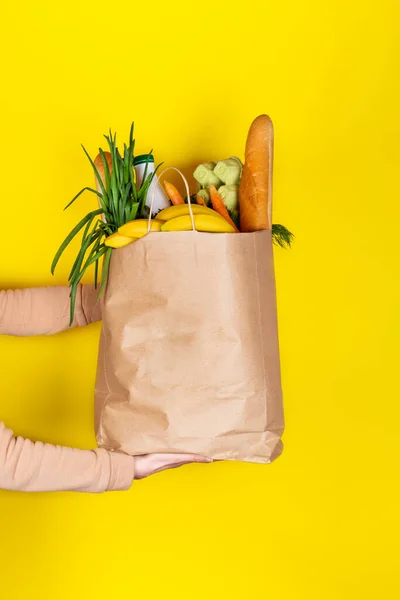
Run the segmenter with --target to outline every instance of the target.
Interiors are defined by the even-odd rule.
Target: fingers
[[[163,471],[169,469],[174,469],[188,464],[195,463],[207,463],[212,462],[212,459],[196,455],[184,454],[174,454],[172,455],[165,455],[165,458],[161,459],[158,466],[154,472],[158,472]]]
[[[192,463],[209,463],[214,461],[209,458],[193,454],[180,454],[167,453],[163,454],[154,454],[138,456],[135,460],[135,479],[142,479],[151,475],[167,469],[177,468],[184,465]]]
[[[195,463],[208,463],[213,462],[212,459],[205,457],[197,455],[191,454],[172,454],[174,455],[170,455],[170,459],[175,462],[178,462],[182,464]]]

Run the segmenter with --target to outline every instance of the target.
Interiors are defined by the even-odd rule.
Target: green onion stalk
[[[149,212],[146,201],[149,188],[160,166],[159,164],[154,172],[147,173],[149,164],[146,165],[141,187],[137,187],[133,168],[135,141],[133,137],[135,124],[131,124],[129,139],[129,145],[124,144],[123,154],[118,150],[116,135],[111,132],[104,136],[107,142],[111,156],[111,166],[110,170],[103,150],[99,147],[99,154],[104,167],[104,184],[96,165],[83,145],[82,147],[93,169],[98,186],[97,190],[87,186],[78,192],[64,210],[71,206],[85,191],[95,194],[98,198],[99,208],[88,213],[72,230],[63,242],[55,255],[51,268],[53,275],[62,254],[77,235],[82,232],[80,248],[73,264],[68,280],[70,288],[70,325],[74,318],[76,298],[78,287],[87,270],[94,265],[94,281],[96,290],[99,286],[99,299],[106,284],[112,252],[112,248],[105,246],[105,239],[117,231],[119,227],[132,220],[139,218],[148,218]],[[99,263],[103,261],[101,276],[99,281]]]

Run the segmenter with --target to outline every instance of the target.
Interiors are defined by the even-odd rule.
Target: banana
[[[116,232],[111,235],[105,239],[105,245],[112,248],[121,248],[128,245],[133,242],[136,241],[136,238],[128,237],[124,236],[117,232]]]
[[[175,218],[190,214],[189,208],[189,204],[182,204],[169,207],[161,211],[157,214],[156,219],[159,220],[168,221]],[[202,205],[192,204],[192,210],[193,214],[205,214],[216,217],[220,217],[220,215],[215,211]]]
[[[125,224],[118,229],[118,231],[121,235],[131,237],[140,238],[148,234],[148,219],[138,219],[137,220],[133,220]],[[151,226],[150,231],[155,232],[161,231],[162,224],[158,219],[157,221],[153,219],[151,222]]]
[[[208,214],[195,214],[194,219],[195,227],[197,231],[220,233],[235,233],[234,228],[224,219],[218,215],[216,217]],[[162,226],[161,231],[165,232],[180,231],[185,231],[192,230],[192,224],[190,215],[183,215],[169,220]]]

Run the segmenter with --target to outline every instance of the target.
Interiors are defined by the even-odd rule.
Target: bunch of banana
[[[169,207],[159,212],[157,218],[150,220],[150,232],[165,232],[188,231],[193,229],[189,206],[186,203]],[[234,228],[221,216],[215,211],[205,206],[193,204],[191,207],[194,218],[195,229],[202,232],[223,233],[235,233]],[[119,228],[117,232],[111,235],[105,240],[105,244],[112,248],[121,248],[148,234],[148,219],[135,219],[125,224]]]
[[[194,217],[195,228],[197,231],[219,233],[234,233],[233,227],[222,217],[215,211],[205,206],[195,204],[191,206]],[[157,218],[165,222],[161,227],[161,231],[171,232],[176,231],[187,231],[193,229],[189,206],[186,203],[169,207],[157,214]]]

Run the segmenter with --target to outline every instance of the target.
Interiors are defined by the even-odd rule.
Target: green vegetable
[[[147,174],[146,168],[141,186],[137,189],[134,176],[133,163],[135,141],[133,137],[134,125],[132,122],[129,139],[129,145],[124,145],[124,151],[122,156],[117,146],[116,135],[110,132],[109,136],[104,136],[107,142],[112,159],[111,170],[111,177],[107,164],[103,149],[98,150],[105,168],[105,181],[103,182],[93,161],[84,147],[82,147],[93,169],[100,191],[87,187],[83,188],[66,207],[67,208],[86,190],[95,194],[100,204],[100,208],[87,214],[73,229],[61,245],[54,258],[51,269],[53,275],[62,253],[79,232],[83,230],[80,249],[73,264],[69,278],[69,284],[71,289],[70,298],[70,325],[73,322],[78,285],[89,267],[94,266],[96,288],[98,279],[99,261],[103,260],[103,265],[99,298],[105,286],[111,257],[112,249],[107,247],[104,242],[106,238],[116,232],[118,228],[127,222],[139,218],[146,218],[149,214],[146,200],[149,187],[160,165],[156,169],[154,173]]]
[[[214,169],[214,172],[223,183],[229,185],[239,185],[241,176],[242,168],[242,164],[240,160],[236,157],[231,157],[231,158],[219,161]]]
[[[278,224],[272,224],[272,239],[274,244],[279,246],[283,248],[290,248],[294,238],[294,234],[290,232],[287,228],[282,225]]]
[[[217,188],[221,186],[222,182],[214,172],[215,164],[216,163],[208,162],[199,165],[194,172],[194,178],[203,188],[207,188],[211,185],[215,185]]]

